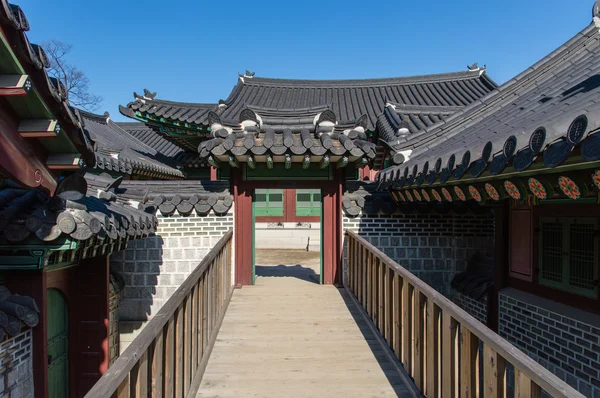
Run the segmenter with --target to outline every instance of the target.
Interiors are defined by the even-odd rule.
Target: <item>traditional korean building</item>
[[[398,150],[408,154],[400,164],[386,168],[377,175],[378,185],[389,192],[405,214],[416,214],[419,220],[436,215],[442,224],[451,218],[470,219],[472,213],[492,211],[489,228],[494,231],[492,253],[481,248],[472,256],[466,269],[454,276],[451,285],[457,302],[537,361],[588,397],[600,395],[599,358],[600,346],[599,297],[598,293],[599,255],[598,237],[600,173],[598,169],[600,129],[600,8],[596,3],[592,23],[559,48],[520,74],[471,105],[439,122],[407,135],[396,141]],[[476,234],[482,233],[465,222],[465,232]]]
[[[83,396],[118,356],[118,321],[116,309],[120,285],[109,271],[108,256],[113,252],[123,250],[130,241],[146,237],[156,230],[156,216],[116,201],[115,189],[118,183],[91,192],[84,176],[85,168],[106,170],[113,153],[100,150],[105,142],[95,132],[94,119],[69,106],[67,91],[61,83],[47,75],[48,60],[42,48],[29,42],[26,33],[29,29],[28,21],[20,7],[0,1],[0,122],[2,129],[0,136],[0,319],[0,397],[52,397]],[[178,169],[160,165],[141,152],[150,148],[133,147],[122,151],[124,160],[116,164],[122,171],[152,177],[177,178],[182,176]],[[117,135],[112,140],[118,145]]]
[[[344,230],[354,231],[590,398],[600,395],[600,322],[598,316],[598,203],[600,184],[596,135],[600,128],[598,97],[600,12],[596,4],[593,22],[573,39],[510,81],[499,87],[477,63],[460,72],[384,79],[344,80],[297,80],[262,78],[246,70],[227,97],[209,104],[169,102],[146,89],[119,111],[133,122],[115,123],[108,113],[94,114],[69,107],[66,89],[46,75],[47,60],[42,48],[27,42],[28,23],[21,9],[0,0],[0,69],[0,121],[4,127],[0,140],[0,184],[0,333],[0,353],[9,352],[14,367],[0,367],[5,383],[0,396],[80,397],[85,395],[119,353],[167,301],[224,234],[234,230],[234,283],[237,288],[255,283],[255,249],[262,247],[292,247],[321,251],[320,282],[343,285],[347,277]],[[24,307],[20,317],[13,314],[16,306]],[[4,326],[2,313],[12,322]]]

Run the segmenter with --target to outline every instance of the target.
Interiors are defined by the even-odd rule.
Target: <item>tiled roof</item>
[[[172,164],[183,168],[196,167],[204,167],[208,165],[200,159],[196,151],[192,152],[183,149],[167,139],[161,134],[145,124],[138,122],[117,122],[116,124],[122,129],[134,137],[138,140],[154,149],[161,157],[171,159]]]
[[[32,328],[38,325],[39,321],[39,307],[33,298],[28,296],[14,295],[6,286],[0,286],[0,341],[4,341],[6,335],[13,337],[21,333],[24,328]]]
[[[198,149],[201,158],[224,161],[249,162],[257,161],[270,163],[275,162],[302,162],[307,166],[312,162],[320,162],[326,157],[326,163],[341,160],[340,166],[358,161],[364,164],[376,156],[375,144],[367,141],[367,136],[365,132],[366,118],[353,121],[337,121],[336,115],[326,108],[321,109],[309,108],[282,111],[264,108],[246,108],[240,114],[237,127],[224,126],[216,115],[211,126],[215,138],[201,143]]]
[[[170,181],[132,180],[118,181],[118,187],[114,189],[117,200],[122,203],[140,203],[147,211],[155,213],[158,209],[163,216],[169,216],[175,213],[186,216],[194,213],[201,216],[206,215],[212,212],[216,214],[226,214],[233,204],[233,198],[229,191],[230,181],[217,181],[195,180]],[[102,191],[115,184],[117,180],[107,174],[95,175],[89,173],[85,175],[91,191],[98,190]]]
[[[237,121],[242,111],[248,107],[259,112],[264,109],[285,110],[295,110],[315,108],[325,108],[330,110],[341,120],[358,120],[363,114],[367,116],[367,129],[374,131],[378,116],[382,114],[384,107],[388,101],[399,104],[429,106],[467,106],[497,87],[495,83],[484,73],[484,68],[462,72],[398,78],[351,80],[298,80],[259,78],[249,73],[241,77],[227,99],[216,104],[202,104],[180,103],[155,99],[156,94],[146,90],[144,95],[135,94],[135,100],[119,110],[125,115],[133,118],[135,110],[152,116],[154,120],[168,120],[176,122],[210,126],[209,116],[211,111],[216,112],[226,125],[229,121]]]
[[[83,121],[85,130],[95,143],[96,165],[97,169],[129,174],[137,174],[160,178],[184,178],[183,172],[171,166],[172,159],[164,155],[125,131],[117,124],[111,121],[108,113],[100,115],[79,111]]]
[[[87,184],[85,179],[74,174],[59,182],[56,195],[51,198],[41,189],[24,189],[8,181],[0,189],[0,241],[4,240],[12,245],[30,238],[42,243],[52,243],[62,237],[72,238],[78,241],[87,241],[91,239],[97,239],[96,243],[111,243],[111,241],[144,238],[155,231],[158,222],[153,215],[116,201],[109,188],[105,191],[96,190],[95,194],[86,196]]]
[[[392,214],[397,210],[392,198],[386,193],[376,191],[377,184],[372,182],[356,181],[346,181],[345,190],[342,200],[342,208],[346,216],[353,218],[359,216],[363,211],[363,214],[379,214],[377,213]]]
[[[468,173],[465,179],[498,175],[511,165],[517,172],[525,170],[537,159],[543,159],[545,167],[552,168],[563,163],[575,147],[579,147],[585,161],[600,159],[600,135],[595,134],[600,127],[600,104],[597,100],[600,94],[600,19],[595,18],[594,22],[558,49],[522,73],[473,104],[430,126],[406,138],[400,147],[410,153],[404,164],[384,170],[378,174],[378,180],[385,186],[402,187],[426,182],[435,184],[460,179]]]
[[[149,114],[155,117],[178,122],[187,123],[191,123],[199,125],[206,125],[209,111],[217,111],[217,104],[202,104],[178,102],[156,99],[156,93],[151,93],[147,90],[144,90],[144,95],[134,94],[135,101],[131,102],[125,107],[120,107],[120,111],[127,116],[132,117],[132,111],[136,111]]]
[[[9,4],[7,0],[0,0],[0,25],[4,37],[11,47],[24,70],[54,116],[59,122],[62,131],[66,132],[70,140],[80,152],[88,165],[93,166],[94,159],[92,149],[81,129],[81,122],[73,108],[69,105],[67,89],[59,80],[49,77],[46,70],[50,65],[49,59],[41,46],[30,43],[26,33],[31,27],[22,9],[18,5]]]

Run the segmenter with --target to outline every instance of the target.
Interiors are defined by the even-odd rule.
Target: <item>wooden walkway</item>
[[[257,267],[257,285],[235,291],[223,322],[201,383],[197,398],[222,397],[404,397],[420,396],[411,381],[386,354],[386,349],[379,343],[366,321],[345,290],[313,283],[314,270],[302,266]]]

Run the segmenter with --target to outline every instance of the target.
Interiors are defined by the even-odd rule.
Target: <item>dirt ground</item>
[[[316,267],[320,266],[320,252],[313,252],[300,249],[256,249],[256,265],[295,265],[299,264],[305,266]]]

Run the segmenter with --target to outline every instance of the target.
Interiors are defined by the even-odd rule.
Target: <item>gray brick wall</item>
[[[158,216],[159,225],[156,235],[145,239],[130,242],[126,250],[111,255],[111,269],[121,274],[125,281],[125,287],[121,293],[121,301],[119,305],[119,317],[121,321],[145,321],[156,313],[204,257],[228,230],[233,229],[233,209],[227,215],[219,216],[211,214],[204,217],[196,216],[183,217],[179,216],[166,217]]]
[[[452,296],[451,281],[455,274],[464,270],[468,261],[475,252],[483,252],[493,257],[494,239],[494,218],[491,213],[482,215],[466,214],[462,215],[450,213],[445,215],[434,213],[426,214],[361,215],[355,218],[343,217],[343,229],[356,232],[405,268],[446,296]],[[344,248],[344,278],[347,278],[347,248],[345,243]]]
[[[459,292],[455,292],[452,299],[454,303],[485,325],[487,325],[487,307],[488,309],[487,295],[483,296],[483,298],[479,300],[476,300]]]
[[[589,398],[600,398],[600,330],[599,317],[576,310],[529,294],[507,289],[499,293],[499,334],[584,395]]]
[[[32,335],[31,328],[17,335],[4,341],[0,346],[0,398],[33,398],[34,394],[34,383],[32,369]]]

